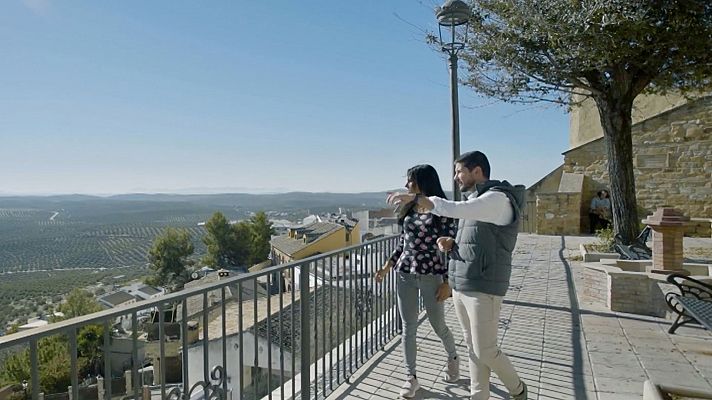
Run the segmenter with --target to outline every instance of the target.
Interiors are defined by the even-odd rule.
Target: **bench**
[[[712,285],[700,281],[674,272],[667,277],[667,281],[675,286],[679,289],[680,293],[668,292],[665,296],[665,300],[669,307],[677,316],[667,333],[673,334],[678,327],[691,322],[697,323],[712,331]]]

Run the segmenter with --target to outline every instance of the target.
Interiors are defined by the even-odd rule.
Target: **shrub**
[[[608,253],[613,252],[614,240],[615,233],[611,227],[597,230],[595,234],[598,240],[596,243],[591,246],[593,250],[597,252]]]

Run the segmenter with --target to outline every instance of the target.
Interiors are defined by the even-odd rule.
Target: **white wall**
[[[360,231],[361,237],[361,241],[363,241],[363,236],[369,232],[369,211],[367,210],[360,211],[354,212],[353,211],[352,216],[359,220]]]
[[[239,335],[235,334],[227,337],[226,341],[227,345],[226,364],[228,390],[232,391],[236,397],[239,392],[241,376],[245,380],[244,387],[248,387],[250,383],[251,369],[254,365],[255,351],[255,342],[253,333],[245,332],[243,336],[243,353],[244,370],[242,375],[238,372],[243,370],[239,363]],[[203,366],[203,345],[201,341],[188,348],[188,379],[190,388],[198,382],[204,381]],[[267,346],[271,346],[271,363],[272,373],[278,376],[280,372],[280,348],[263,338],[258,336],[258,367],[267,368],[268,354]],[[222,365],[222,339],[208,341],[208,348],[209,372],[215,365]],[[285,380],[292,375],[291,367],[292,359],[291,353],[285,352],[284,357],[284,368]],[[296,369],[299,370],[299,360],[295,360]]]

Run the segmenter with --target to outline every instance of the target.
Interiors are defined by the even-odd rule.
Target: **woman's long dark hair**
[[[429,197],[434,196],[446,199],[447,198],[441,186],[439,177],[435,169],[431,165],[425,164],[417,165],[409,169],[406,175],[408,180],[415,183],[418,187],[423,195]]]
[[[422,164],[409,168],[406,174],[407,179],[417,185],[422,195],[430,197],[431,196],[439,197],[447,200],[447,198],[442,188],[439,177],[436,170],[430,165],[426,164]],[[415,201],[408,204],[397,210],[398,224],[402,225],[405,218],[415,205]]]

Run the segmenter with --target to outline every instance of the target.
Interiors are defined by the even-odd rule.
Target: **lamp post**
[[[472,14],[470,7],[464,2],[460,0],[447,0],[436,12],[441,50],[448,55],[450,72],[451,101],[452,113],[452,170],[451,177],[454,177],[455,169],[455,161],[460,155],[459,113],[457,68],[458,66],[458,52],[464,48],[467,36],[467,24]],[[453,200],[460,200],[460,190],[453,178]]]

